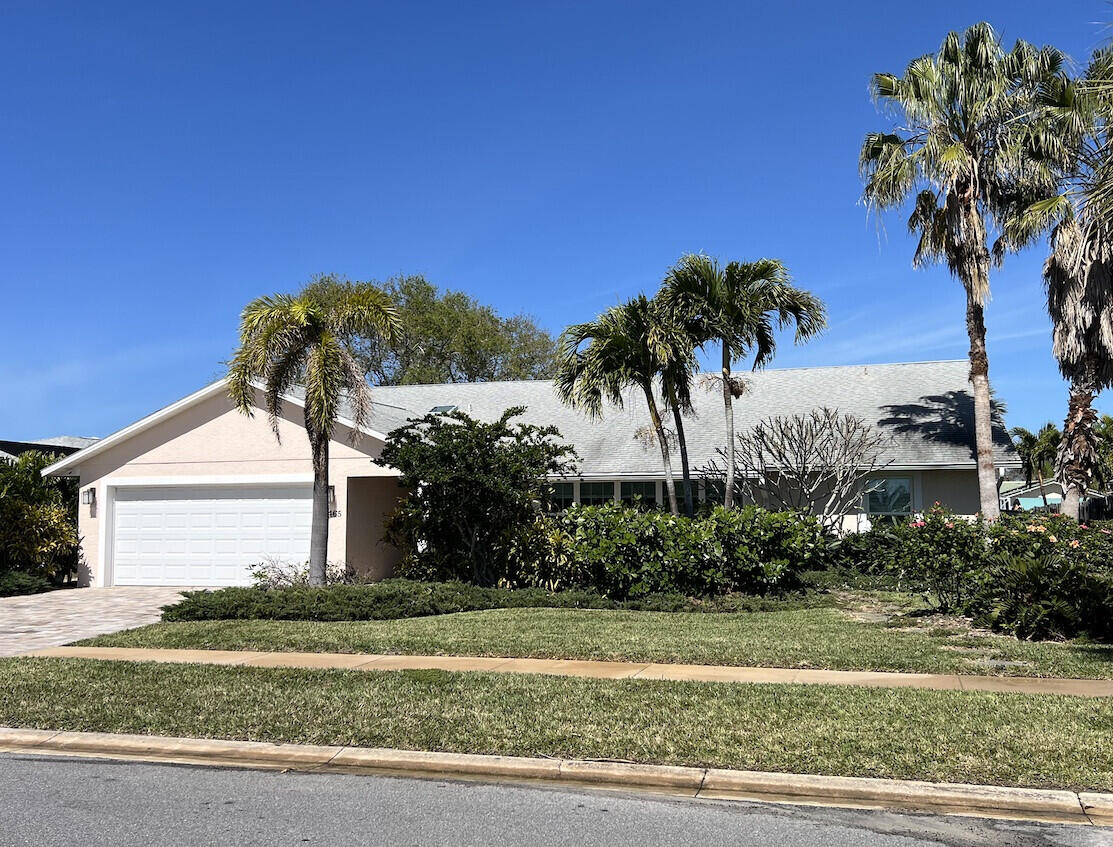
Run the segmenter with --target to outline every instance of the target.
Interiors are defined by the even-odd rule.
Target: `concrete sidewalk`
[[[505,673],[528,673],[608,679],[647,679],[739,683],[850,685],[886,688],[906,688],[1098,697],[1113,697],[1113,680],[1060,679],[770,668],[516,658],[453,656],[432,656],[158,649],[72,646],[47,648],[22,655],[38,657],[71,658],[119,661],[144,661],[280,668],[333,669],[373,671],[427,669]]]

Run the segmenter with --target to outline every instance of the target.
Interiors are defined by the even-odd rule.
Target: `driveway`
[[[154,587],[111,587],[62,589],[36,595],[0,598],[0,657],[8,656],[153,623],[159,620],[161,607],[176,601],[183,588]]]

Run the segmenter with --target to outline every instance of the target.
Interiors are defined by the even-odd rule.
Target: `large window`
[[[580,504],[585,506],[602,505],[614,502],[614,482],[580,482]]]
[[[895,517],[911,515],[912,509],[912,479],[905,477],[886,477],[867,481],[866,510],[870,516],[886,516]]]
[[[549,511],[562,511],[572,506],[575,502],[574,493],[574,483],[570,482],[559,482],[551,484],[551,494],[549,498]]]
[[[657,503],[657,482],[621,482],[621,500],[624,505],[646,508],[654,508]]]

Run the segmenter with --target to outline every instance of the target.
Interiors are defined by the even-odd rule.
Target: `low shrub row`
[[[421,582],[404,579],[392,579],[370,584],[265,589],[233,587],[210,591],[187,591],[180,602],[163,608],[163,621],[185,621],[235,619],[330,621],[386,620],[505,608],[564,608],[716,613],[778,610],[828,605],[828,599],[817,594],[783,599],[734,594],[698,600],[678,594],[648,594],[637,600],[617,601],[591,591],[577,589],[553,592],[535,588],[518,589],[486,588],[460,582]]]
[[[817,520],[785,512],[772,512],[751,506],[735,510],[717,508],[696,518],[675,517],[665,512],[607,505],[573,508],[555,515],[540,517],[518,536],[496,576],[499,584],[557,590],[582,587],[614,600],[634,599],[653,594],[672,593],[690,596],[715,596],[730,593],[764,595],[799,588],[799,572],[825,564],[829,540]],[[437,559],[435,566],[418,551],[411,551],[400,566],[401,575],[422,580],[470,580],[463,559],[457,568],[451,560]]]
[[[16,596],[40,593],[51,590],[53,587],[49,581],[41,575],[19,571],[0,570],[0,597]]]

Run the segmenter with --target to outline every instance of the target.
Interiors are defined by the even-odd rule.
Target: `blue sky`
[[[106,434],[212,380],[233,349],[239,308],[259,294],[295,289],[315,271],[379,280],[405,271],[469,293],[507,313],[525,311],[555,332],[641,290],[651,292],[681,253],[700,250],[726,259],[777,256],[830,306],[831,328],[823,338],[799,349],[784,341],[777,367],[961,358],[966,351],[961,288],[943,269],[912,270],[903,214],[870,220],[860,204],[856,157],[863,133],[888,125],[867,96],[872,71],[901,71],[910,58],[935,49],[945,32],[986,18],[1007,38],[1055,44],[1081,62],[1104,40],[1113,11],[1103,0],[919,3],[876,5],[789,1],[780,3],[520,2],[496,3],[2,3],[0,34],[3,124],[0,130],[0,283],[5,320],[0,342],[0,438]],[[1039,273],[1043,248],[1010,258],[994,276],[988,315],[992,380],[1008,406],[1010,425],[1062,420],[1066,393],[1052,360]]]

